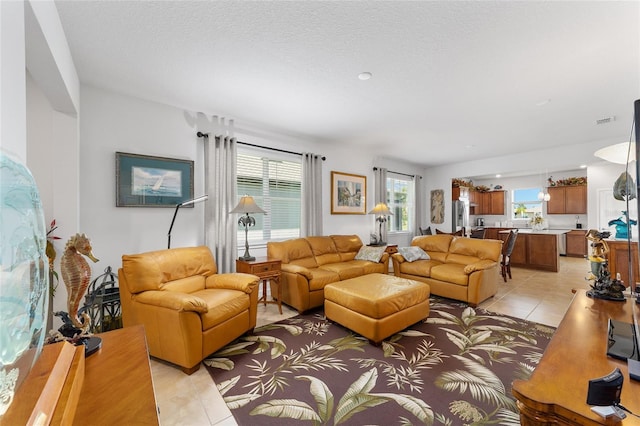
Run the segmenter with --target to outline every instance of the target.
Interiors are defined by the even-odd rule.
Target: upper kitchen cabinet
[[[469,196],[470,192],[468,187],[460,186],[456,187],[452,187],[452,201],[455,201],[460,199],[461,198],[469,198]]]
[[[471,190],[469,200],[470,198],[471,214],[478,215],[505,215],[505,191],[499,190],[486,192],[472,191]]]
[[[577,185],[575,186],[563,186],[547,187],[550,199],[547,203],[547,214],[587,214],[587,185]]]

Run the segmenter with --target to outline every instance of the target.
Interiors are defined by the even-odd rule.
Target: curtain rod
[[[413,178],[418,177],[421,179],[422,179],[422,176],[420,176],[409,174],[387,170],[387,172],[396,174],[406,176]],[[377,167],[373,167],[374,172],[375,171],[379,169]]]
[[[239,141],[236,142],[239,144],[264,149],[290,154],[302,156],[304,154],[302,153],[296,152],[275,148],[262,146],[245,142]],[[197,137],[203,137],[208,139],[209,135],[208,133],[197,132]],[[324,161],[326,160],[326,156],[315,155],[320,157]]]

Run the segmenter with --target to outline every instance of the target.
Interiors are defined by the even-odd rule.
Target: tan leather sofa
[[[122,256],[122,266],[118,271],[123,323],[125,327],[140,324],[144,325],[150,355],[180,366],[185,373],[190,374],[198,370],[201,360],[248,331],[252,331],[256,324],[259,277],[252,275],[239,273],[219,274],[213,257],[208,247],[201,247],[177,248]]]
[[[496,294],[498,286],[499,272],[499,263],[503,241],[486,239],[477,239],[442,234],[415,237],[410,244],[421,248],[430,256],[430,260],[418,260],[411,262],[406,261],[400,252],[391,256],[394,272],[396,276],[424,282],[430,285],[431,294],[467,302],[473,307]]]
[[[315,307],[324,306],[324,285],[331,283],[372,273],[388,273],[388,254],[384,253],[378,262],[354,259],[363,245],[358,235],[332,235],[330,236],[313,236],[278,242],[267,242],[267,254],[269,258],[280,259],[282,263],[280,283],[282,290],[282,302],[296,309],[301,313]],[[271,294],[277,294],[274,288]]]

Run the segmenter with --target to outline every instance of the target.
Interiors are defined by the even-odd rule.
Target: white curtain
[[[415,200],[415,219],[413,229],[413,234],[417,236],[417,235],[421,235],[419,228],[422,226],[424,211],[425,196],[423,187],[422,182],[422,176],[416,175],[415,174],[414,179]]]
[[[387,173],[387,169],[378,167],[374,169],[374,203],[372,208],[379,203],[387,203],[387,190],[386,185]],[[387,241],[387,223],[385,222],[382,227],[382,233],[381,237],[383,241]],[[378,228],[378,224],[376,222],[376,228]]]
[[[301,237],[319,235],[323,235],[322,210],[322,160],[321,156],[309,153],[302,153],[302,165],[301,218]]]
[[[209,137],[204,139],[205,175],[205,192],[210,197],[205,204],[205,243],[211,250],[214,256],[219,273],[235,272],[235,260],[237,256],[237,215],[228,214],[235,206],[237,189],[237,171],[236,167],[237,143],[233,135],[233,121],[226,122],[223,118],[215,117],[211,120],[202,120],[203,115],[199,113],[199,131],[209,134]]]

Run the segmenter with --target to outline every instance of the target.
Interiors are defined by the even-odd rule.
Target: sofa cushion
[[[337,272],[319,268],[309,269],[313,279],[309,280],[309,290],[311,291],[322,290],[326,284],[334,282],[340,281],[340,276]]]
[[[402,247],[398,249],[399,252],[407,262],[412,262],[418,260],[429,260],[430,258],[428,254],[421,248],[417,246],[413,246],[409,247]]]
[[[445,262],[448,254],[450,245],[454,237],[447,234],[442,234],[438,235],[432,235],[418,236],[413,239],[410,246],[417,246],[423,249],[433,259],[441,262]]]
[[[269,258],[280,259],[283,264],[289,263],[309,268],[315,268],[318,266],[314,257],[312,249],[307,239],[303,238],[294,239],[280,242],[269,242],[267,246],[267,253]]]
[[[385,252],[386,248],[385,246],[376,247],[362,246],[359,250],[357,254],[354,259],[357,260],[364,260],[378,263],[382,257],[383,253]]]
[[[129,292],[134,294],[144,291],[161,289],[166,283],[195,275],[208,276],[217,273],[217,268],[209,248],[205,246],[191,247],[176,248],[169,250],[162,250],[122,256],[123,273],[125,274]]]
[[[340,276],[340,280],[350,279],[364,274],[364,267],[356,263],[348,262],[341,262],[337,263],[326,264],[319,267],[319,268],[335,272]]]
[[[356,235],[332,235],[329,237],[333,240],[340,257],[340,261],[346,261],[353,260],[361,247],[363,246],[361,239]]]
[[[436,266],[442,265],[444,263],[431,259],[429,260],[420,260],[412,262],[404,262],[399,264],[400,272],[407,274],[419,276],[429,277],[431,273],[431,269]]]
[[[478,260],[491,260],[497,262],[500,258],[502,247],[502,241],[498,240],[482,239],[478,239],[459,237],[461,238],[455,238],[451,243],[448,260],[454,255],[466,256],[477,260],[466,261],[467,264],[472,263]],[[457,261],[455,263],[463,263]]]
[[[194,295],[199,297],[204,300],[208,307],[208,312],[200,314],[202,321],[202,327],[203,331],[215,326],[249,309],[250,301],[250,297],[245,293],[234,290],[218,289],[206,290],[195,292]]]
[[[196,275],[184,278],[168,282],[162,285],[160,289],[167,291],[172,291],[191,294],[197,291],[205,289],[206,285],[205,286],[207,277],[200,275]]]
[[[362,268],[364,275],[374,273],[379,273],[388,274],[388,254],[384,253],[381,262],[373,262],[361,260],[353,260],[345,263],[352,264]],[[385,261],[385,256],[387,257]]]
[[[469,275],[464,272],[465,265],[461,264],[451,263],[446,263],[431,268],[430,273],[430,278],[438,280],[448,282],[464,286],[468,286],[468,281]]]
[[[312,236],[308,237],[305,237],[311,247],[317,264],[319,266],[330,263],[335,263],[341,260],[334,242],[330,237],[320,236]]]

